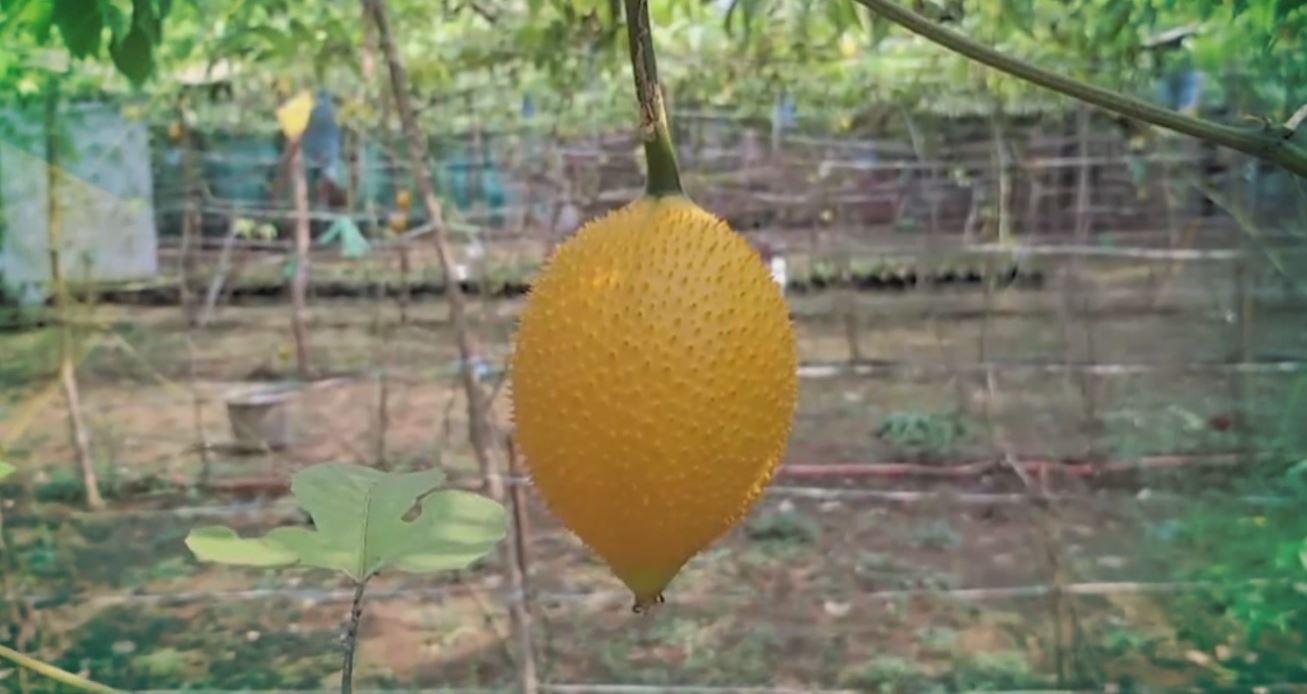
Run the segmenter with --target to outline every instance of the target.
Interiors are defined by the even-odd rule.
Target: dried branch
[[[453,265],[441,206],[426,164],[425,136],[418,126],[408,91],[408,78],[391,31],[389,16],[384,0],[361,0],[377,29],[378,40],[389,71],[391,90],[404,132],[412,171],[428,214],[439,261],[446,284],[450,318],[456,338],[460,361],[460,371],[467,401],[469,437],[475,456],[482,471],[488,471],[490,464],[490,449],[489,428],[485,418],[484,395],[471,367],[474,356],[467,322],[465,300],[461,286],[454,279]]]

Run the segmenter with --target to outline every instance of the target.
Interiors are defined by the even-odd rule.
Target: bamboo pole
[[[75,452],[78,473],[83,484],[87,507],[93,510],[103,508],[105,504],[100,492],[91,452],[90,436],[84,420],[74,362],[75,338],[69,318],[70,296],[62,266],[61,251],[63,242],[62,211],[60,200],[62,173],[59,154],[59,138],[57,134],[57,113],[59,94],[56,82],[52,79],[49,85],[45,111],[45,145],[47,161],[47,225],[51,284],[60,326],[60,361],[59,372],[67,406],[71,438]]]

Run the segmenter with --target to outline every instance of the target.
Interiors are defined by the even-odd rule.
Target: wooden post
[[[60,335],[60,377],[67,405],[71,438],[75,452],[78,471],[84,487],[86,505],[91,509],[100,509],[105,505],[98,486],[98,477],[94,468],[89,434],[83,417],[73,355],[76,347],[69,311],[69,292],[61,263],[61,247],[63,242],[62,211],[59,199],[62,175],[59,153],[59,138],[57,134],[58,85],[54,78],[47,83],[47,93],[44,128],[47,165],[47,228],[51,286],[53,290]]]
[[[1081,105],[1076,114],[1077,150],[1080,161],[1078,167],[1074,239],[1079,247],[1088,247],[1091,226],[1090,111],[1087,107]],[[1095,363],[1096,357],[1092,303],[1082,279],[1083,263],[1080,254],[1072,255],[1067,277],[1066,294],[1069,309],[1066,315],[1068,336],[1074,324],[1078,324],[1084,346],[1082,358],[1087,363]],[[1083,433],[1084,437],[1084,454],[1088,457],[1096,451],[1099,426],[1098,408],[1094,388],[1094,375],[1081,369],[1077,379],[1084,409]],[[1067,364],[1072,366],[1072,353],[1068,343]]]
[[[183,199],[183,213],[178,265],[179,283],[179,298],[185,322],[189,326],[193,326],[197,319],[197,308],[193,283],[193,273],[194,265],[193,250],[197,229],[199,225],[199,215],[196,197],[197,179],[192,134],[187,122],[184,104],[179,101],[177,111],[177,120],[179,131],[179,145],[181,152]]]
[[[378,378],[378,414],[376,444],[376,465],[382,469],[390,469],[387,457],[387,443],[389,424],[389,386],[388,371],[383,365]]]
[[[291,285],[291,308],[292,330],[295,347],[298,374],[301,381],[309,381],[311,377],[309,358],[307,329],[305,324],[306,298],[309,275],[310,222],[307,178],[304,165],[301,142],[297,140],[289,143],[290,152],[289,163],[293,183],[295,215],[294,272]]]
[[[209,455],[209,445],[203,422],[203,399],[200,395],[196,383],[195,355],[194,342],[191,329],[188,329],[186,336],[188,367],[188,378],[192,399],[192,419],[195,430],[199,457],[201,466],[198,483],[200,487],[207,485],[211,478],[211,461]]]
[[[993,143],[998,177],[997,182],[996,221],[998,242],[1005,245],[1010,239],[1011,221],[1010,217],[1011,179],[1011,165],[1003,127],[1002,103],[996,99],[991,120]]]
[[[1234,341],[1229,360],[1237,364],[1245,364],[1251,359],[1251,332],[1252,294],[1246,290],[1249,278],[1248,258],[1244,255],[1232,261],[1232,308],[1235,320],[1231,323]],[[1247,414],[1248,392],[1247,382],[1248,376],[1243,369],[1231,368],[1229,374],[1231,423],[1240,437],[1240,449],[1251,453],[1253,442],[1251,438],[1251,421]],[[1245,249],[1249,246],[1245,233],[1239,247]]]

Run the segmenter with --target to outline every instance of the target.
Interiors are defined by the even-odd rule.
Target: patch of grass
[[[917,629],[914,634],[916,642],[924,648],[931,651],[946,652],[951,651],[957,641],[958,635],[956,630],[948,627],[926,626]]]
[[[254,690],[295,688],[315,689],[339,667],[339,652],[333,645],[335,634],[328,630],[306,635],[269,630],[254,617],[229,615],[220,609],[209,609],[186,619],[170,614],[129,607],[114,607],[101,611],[75,632],[69,647],[54,662],[70,671],[88,671],[96,678],[128,691],[186,686],[203,689]],[[286,623],[273,615],[266,615],[264,621]],[[52,694],[60,689],[37,689],[33,692]],[[257,640],[247,637],[252,632],[259,632]]]
[[[871,551],[866,551],[859,554],[854,566],[854,574],[865,582],[873,590],[948,589],[956,587],[957,579],[952,576],[906,563],[887,554]]]
[[[56,468],[48,473],[45,479],[36,484],[33,494],[36,501],[44,503],[56,503],[77,504],[83,500],[85,493],[85,487],[80,477],[67,470],[60,468]]]
[[[921,458],[946,458],[956,453],[962,445],[981,430],[978,424],[965,414],[954,411],[894,411],[882,418],[874,431],[875,436],[906,455]]]
[[[139,567],[134,567],[128,570],[123,581],[125,587],[136,588],[152,582],[180,578],[184,578],[194,575],[198,568],[195,563],[182,556],[173,556],[161,560],[151,565]]]
[[[820,525],[796,509],[782,509],[756,515],[745,525],[745,534],[751,540],[772,548],[780,548],[806,545],[815,542],[820,534]]]
[[[909,542],[914,546],[924,549],[938,550],[955,548],[961,544],[961,536],[947,520],[937,519],[920,526],[915,526],[907,533]]]
[[[877,692],[913,692],[936,691],[931,685],[930,679],[916,662],[896,656],[877,656],[870,661],[853,669],[841,677],[842,686],[854,688],[860,691]]]
[[[1123,409],[1106,413],[1103,418],[1105,442],[1115,456],[1127,459],[1159,454],[1206,450],[1231,450],[1238,442],[1238,432],[1214,429],[1206,417],[1174,402],[1159,406]]]
[[[0,332],[0,354],[6,355],[0,361],[0,392],[9,393],[43,380],[53,379],[57,373],[59,336],[56,330],[45,328],[13,333]]]
[[[1014,689],[1037,686],[1041,683],[1033,674],[1027,655],[1023,652],[1011,650],[981,652],[968,654],[958,661],[953,674],[954,684],[957,688],[974,689]]]

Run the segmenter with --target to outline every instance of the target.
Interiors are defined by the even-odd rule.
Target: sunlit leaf
[[[210,561],[271,566],[292,563],[340,571],[359,582],[386,568],[416,573],[461,569],[485,555],[506,534],[506,515],[501,505],[480,495],[458,490],[435,491],[445,476],[434,470],[406,473],[388,473],[358,465],[330,463],[312,466],[294,475],[291,492],[313,519],[314,528],[279,528],[258,539],[243,539],[227,528],[205,528],[192,532],[186,541],[199,558]]]
[[[9,463],[2,460],[0,460],[0,480],[3,480],[12,474],[16,471],[16,467]]]
[[[242,538],[232,529],[221,526],[208,526],[192,530],[185,539],[185,544],[200,561],[237,565],[256,566],[281,566],[293,564],[299,559],[295,551],[269,537],[248,539]]]

